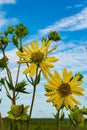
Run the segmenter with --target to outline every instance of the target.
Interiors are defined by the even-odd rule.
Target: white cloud
[[[7,26],[18,22],[18,19],[16,18],[5,18],[6,14],[6,12],[2,11],[0,11],[0,29],[2,29],[2,28]]]
[[[85,7],[82,11],[72,16],[63,18],[59,21],[55,23],[54,24],[49,26],[44,29],[39,30],[39,32],[41,35],[45,35],[51,31],[55,30],[58,31],[72,31],[86,29],[87,27],[87,7]]]
[[[16,0],[0,0],[0,4],[15,4],[16,2]]]

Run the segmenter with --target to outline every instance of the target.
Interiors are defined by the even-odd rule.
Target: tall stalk
[[[57,113],[57,125],[56,130],[60,130],[60,119],[59,118],[60,110],[58,110]]]
[[[34,83],[32,79],[30,80],[32,80],[33,88],[33,92],[31,104],[30,109],[29,116],[27,120],[27,129],[25,130],[29,130],[30,128],[30,122],[33,108],[35,98],[36,90],[37,82],[36,84],[37,80],[38,72],[38,66],[37,68],[36,75]],[[41,70],[39,73],[40,75]]]
[[[4,130],[5,130],[4,127],[3,121],[2,118],[1,111],[0,114],[0,119],[1,129]]]
[[[36,86],[34,86],[33,89],[33,93],[31,105],[30,110],[29,116],[27,120],[27,130],[31,129],[30,128],[30,124],[31,116],[33,108],[35,96],[36,88]]]

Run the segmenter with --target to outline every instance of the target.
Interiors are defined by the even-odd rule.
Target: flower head
[[[29,107],[30,106],[25,106],[25,108],[23,104],[21,105],[13,105],[12,104],[11,109],[8,113],[8,117],[9,119],[22,120],[26,120],[28,115],[27,116],[27,111]]]
[[[48,49],[50,45],[50,42],[48,42],[47,46],[45,42],[46,41],[42,41],[42,45],[39,49],[38,44],[39,44],[38,41],[35,43],[32,41],[30,45],[31,45],[31,47],[27,45],[25,46],[23,46],[23,52],[18,51],[17,54],[21,59],[21,60],[17,62],[19,63],[28,63],[29,65],[24,71],[24,72],[22,73],[27,74],[29,73],[30,77],[33,77],[35,75],[37,68],[41,68],[41,70],[43,74],[47,79],[48,75],[51,75],[51,73],[49,69],[50,68],[54,67],[55,66],[51,63],[54,62],[55,62],[59,59],[52,56],[48,56],[49,53],[55,49],[57,48],[54,47],[49,50]]]
[[[85,119],[83,113],[81,112],[81,108],[80,110],[76,105],[75,108],[72,110],[71,111],[69,115],[68,115],[71,122],[75,127],[80,126],[84,126],[84,123]]]
[[[46,89],[51,90],[44,95],[49,96],[51,97],[46,101],[51,102],[53,102],[53,106],[54,104],[58,110],[62,108],[64,105],[66,108],[67,110],[69,107],[74,108],[75,104],[74,106],[74,103],[79,104],[81,103],[73,96],[73,94],[77,96],[83,96],[83,93],[81,93],[85,90],[82,88],[77,87],[82,84],[82,79],[81,81],[77,80],[79,79],[79,75],[76,75],[73,79],[72,76],[72,71],[68,72],[67,71],[66,67],[65,69],[64,67],[63,74],[63,78],[62,80],[58,72],[56,71],[55,71],[53,76],[52,74],[49,80],[48,78],[48,83],[50,84],[46,84],[45,87]]]

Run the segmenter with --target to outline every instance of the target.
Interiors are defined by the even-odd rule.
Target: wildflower
[[[68,115],[71,122],[75,127],[80,126],[84,126],[84,123],[85,119],[82,112],[81,111],[76,105],[75,108],[71,111],[69,115]]]
[[[81,93],[85,90],[82,88],[77,87],[83,83],[81,79],[81,81],[78,81],[79,77],[79,75],[76,75],[73,79],[72,76],[72,71],[68,72],[67,71],[66,67],[65,69],[64,67],[63,74],[63,78],[62,80],[58,72],[56,71],[55,70],[54,75],[52,74],[50,78],[49,80],[48,78],[48,83],[50,84],[46,84],[45,87],[45,88],[50,90],[50,92],[48,92],[44,95],[49,96],[51,97],[49,98],[48,98],[47,102],[53,102],[53,106],[54,104],[58,110],[62,108],[64,106],[65,106],[67,110],[69,107],[74,108],[75,104],[74,106],[74,103],[79,104],[81,103],[73,96],[73,94],[77,96],[83,96],[83,93]]]
[[[8,118],[18,120],[26,120],[28,115],[27,116],[27,111],[29,106],[25,106],[25,108],[23,104],[21,105],[13,105],[12,104],[11,109],[8,113]]]
[[[39,49],[38,44],[38,40],[35,44],[32,40],[31,45],[31,49],[28,45],[24,46],[23,47],[23,52],[18,51],[17,54],[20,58],[24,58],[20,60],[19,59],[18,63],[29,63],[29,66],[25,69],[23,73],[26,74],[30,73],[29,74],[31,78],[32,77],[35,75],[37,68],[41,68],[41,70],[44,76],[47,78],[48,75],[51,75],[51,73],[49,69],[50,68],[54,67],[55,66],[51,63],[54,62],[55,62],[59,59],[52,56],[48,56],[48,52],[49,53],[55,49],[57,49],[53,47],[52,49],[48,50],[49,46],[50,46],[50,42],[48,42],[47,46],[45,42],[46,41],[42,41],[42,45]]]

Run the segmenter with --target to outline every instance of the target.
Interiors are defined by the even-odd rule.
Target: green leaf
[[[64,112],[62,110],[60,117],[60,121],[62,121],[64,118]]]
[[[18,83],[15,89],[16,92],[27,93],[25,94],[29,94],[31,93],[24,90],[26,90],[25,86],[28,84],[23,80],[22,82]]]
[[[6,78],[5,79],[9,89],[12,90],[14,90],[14,86],[10,83],[8,82]]]

